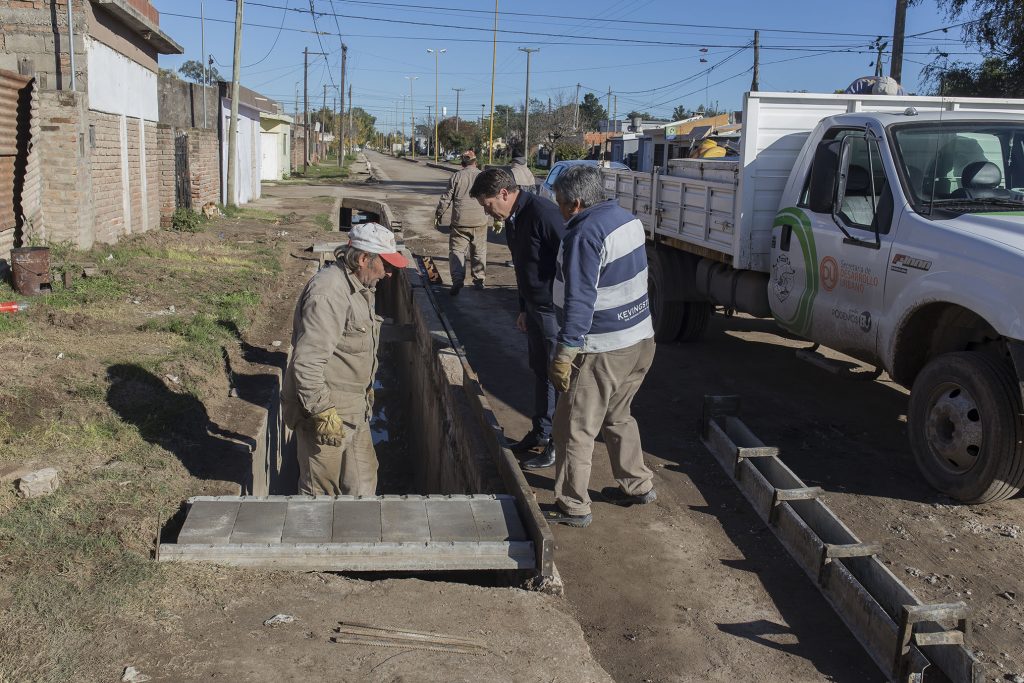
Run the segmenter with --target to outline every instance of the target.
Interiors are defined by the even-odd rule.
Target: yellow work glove
[[[441,224],[441,217],[439,216],[435,216],[434,222],[434,226],[435,228],[439,228]]]
[[[559,345],[554,358],[550,364],[549,373],[549,377],[556,390],[560,392],[566,392],[569,387],[573,361],[579,352],[579,348]]]
[[[494,234],[500,234],[504,227],[504,220],[494,220],[492,227]]]
[[[326,445],[338,447],[343,444],[345,436],[345,431],[342,421],[335,408],[331,407],[326,410],[311,416],[310,420],[316,435],[316,443],[320,445]]]

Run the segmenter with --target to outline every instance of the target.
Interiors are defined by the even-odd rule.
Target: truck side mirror
[[[836,181],[839,169],[841,141],[836,140],[822,141],[816,149],[811,169],[811,174],[809,188],[809,208],[816,213],[832,214],[835,206],[836,188]]]

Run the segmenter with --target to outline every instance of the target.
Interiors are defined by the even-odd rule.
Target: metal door
[[[30,106],[31,90],[30,86],[31,78],[0,69],[0,258],[6,257],[9,249],[20,244],[22,236],[17,233],[21,225],[21,197],[28,155]]]
[[[175,208],[192,209],[191,177],[189,165],[189,139],[187,131],[176,131],[175,136]]]

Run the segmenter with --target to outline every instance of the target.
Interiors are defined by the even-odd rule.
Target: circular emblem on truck
[[[832,256],[827,256],[822,259],[819,268],[819,274],[822,287],[826,291],[832,291],[837,284],[839,279],[839,267],[837,262]]]

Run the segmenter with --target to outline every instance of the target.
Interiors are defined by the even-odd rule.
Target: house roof
[[[160,54],[184,54],[184,48],[176,42],[160,28],[158,15],[148,2],[143,6],[148,10],[144,13],[135,7],[138,3],[127,0],[89,0],[96,6],[113,15],[131,30],[152,46],[155,51]]]

